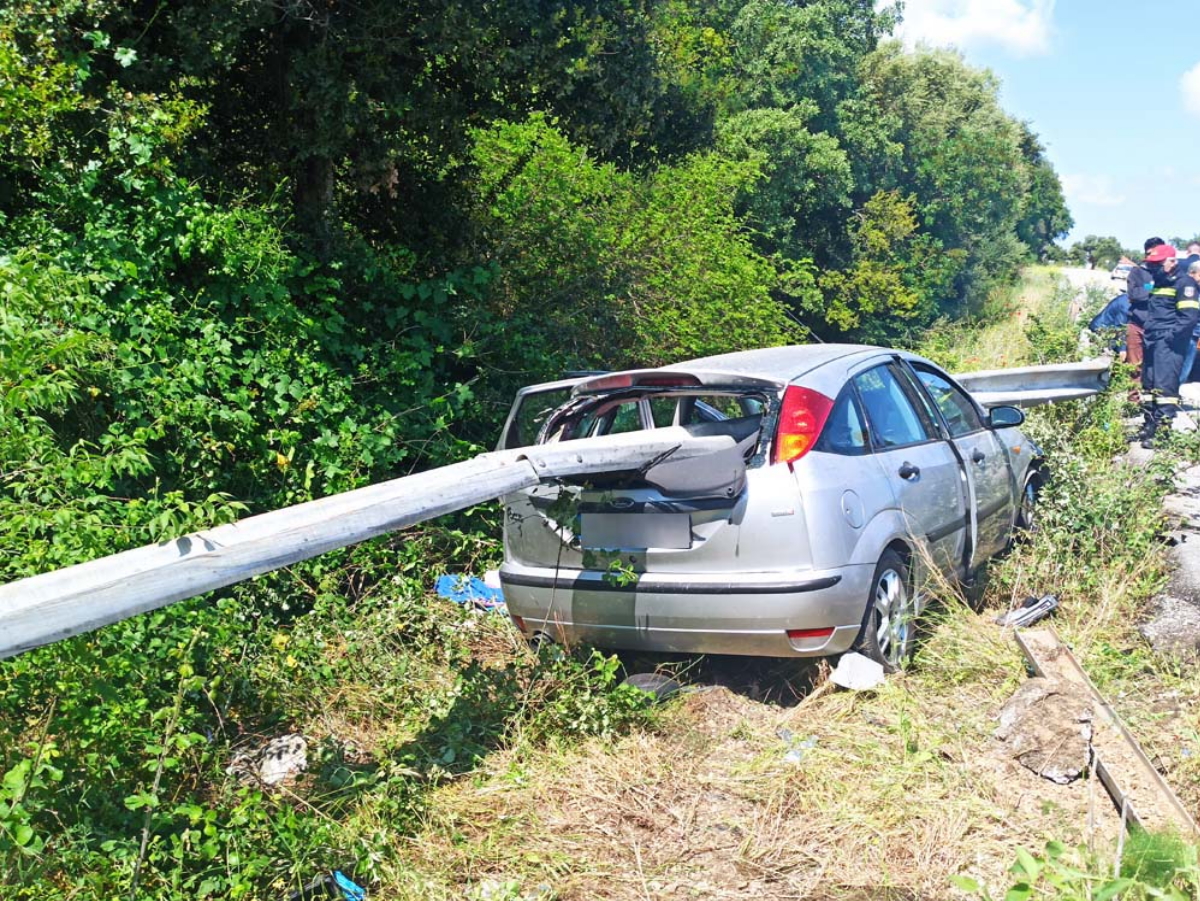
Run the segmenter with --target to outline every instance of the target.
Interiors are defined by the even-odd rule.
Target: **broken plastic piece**
[[[1058,608],[1059,604],[1057,597],[1051,593],[1038,598],[1031,596],[1027,597],[1021,605],[1000,616],[995,620],[998,625],[1018,628],[1025,627],[1037,622],[1049,615]]]
[[[288,895],[288,901],[317,901],[317,899],[336,899],[336,901],[366,901],[366,891],[340,871],[335,870],[321,875],[298,890]]]
[[[850,652],[842,655],[831,676],[833,683],[841,687],[856,691],[869,690],[877,687],[885,681],[884,666],[879,662],[854,652]]]
[[[490,587],[483,580],[473,576],[451,575],[443,575],[436,578],[435,589],[437,595],[480,612],[497,610],[501,612],[507,612],[502,592],[498,589]]]

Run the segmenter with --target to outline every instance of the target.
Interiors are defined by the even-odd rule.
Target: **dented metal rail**
[[[1095,395],[1103,391],[1108,383],[1111,375],[1112,357],[1101,357],[1091,360],[1066,364],[1055,364],[996,370],[986,370],[954,375],[955,379],[985,407],[1004,405],[1027,407],[1059,401],[1077,399]]]
[[[1087,690],[1093,701],[1093,730],[1092,743],[1095,771],[1124,820],[1148,831],[1174,831],[1193,841],[1198,836],[1197,825],[1188,811],[1149,759],[1116,713],[1097,690],[1069,649],[1052,628],[1016,630],[1015,639],[1036,675],[1075,683]]]
[[[601,473],[645,469],[669,460],[672,464],[728,450],[736,446],[729,436],[695,438],[679,426],[484,454],[467,461],[248,518],[241,521],[0,586],[0,659],[212,590],[453,511],[460,510],[548,480]]]

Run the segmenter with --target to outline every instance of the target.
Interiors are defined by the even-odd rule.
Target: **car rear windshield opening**
[[[730,435],[740,444],[744,443],[747,458],[753,455],[764,413],[768,407],[768,398],[760,391],[700,391],[693,390],[599,396],[576,412],[565,424],[560,434],[562,441],[655,428],[679,426],[696,436]]]

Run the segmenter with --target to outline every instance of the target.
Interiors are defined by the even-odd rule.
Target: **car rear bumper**
[[[835,570],[740,574],[640,574],[632,583],[602,572],[539,568],[506,563],[499,574],[510,613],[518,618],[527,635],[541,634],[563,643],[581,642],[607,648],[652,651],[790,657],[820,656],[847,651],[860,630],[872,572],[870,567],[850,566]],[[824,634],[788,637],[788,630],[831,630]]]

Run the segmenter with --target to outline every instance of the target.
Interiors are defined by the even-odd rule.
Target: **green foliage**
[[[863,61],[861,93],[842,104],[842,115],[855,166],[855,179],[860,191],[897,190],[914,197],[923,229],[945,249],[962,253],[952,296],[972,303],[981,301],[995,284],[1010,278],[1016,265],[1029,250],[1018,238],[1018,228],[1036,232],[1027,217],[1052,222],[1044,228],[1061,228],[1063,220],[1050,197],[1027,201],[1033,165],[1045,180],[1044,160],[1030,148],[1028,131],[999,108],[997,83],[991,74],[969,68],[955,52],[925,50],[906,54],[898,44],[888,42]],[[1042,195],[1052,194],[1052,184],[1040,183]],[[951,298],[944,295],[931,298],[944,303]]]
[[[1130,259],[1140,259],[1143,255],[1134,250],[1124,249],[1116,237],[1089,235],[1082,240],[1074,242],[1066,253],[1067,261],[1073,265],[1084,266],[1090,256],[1095,268],[1103,270],[1112,269],[1124,257]]]
[[[858,213],[850,229],[853,265],[844,271],[823,273],[819,281],[825,296],[821,309],[826,321],[842,331],[856,331],[867,340],[885,344],[896,339],[908,323],[924,324],[932,319],[936,309],[933,298],[948,288],[960,264],[962,253],[943,253],[935,240],[918,232],[913,199],[901,197],[895,190],[873,195]]]
[[[1032,898],[1066,901],[1106,901],[1117,898],[1133,901],[1160,899],[1164,901],[1186,901],[1200,895],[1200,867],[1197,863],[1197,848],[1170,834],[1158,835],[1138,831],[1130,834],[1121,861],[1119,876],[1105,875],[1106,865],[1084,846],[1071,849],[1056,841],[1048,842],[1040,855],[1019,848],[1011,871],[1015,880],[1002,897],[1007,901],[1022,901]],[[958,876],[951,879],[955,887],[972,896],[989,901],[995,896],[972,877]]]
[[[491,442],[514,386],[573,367],[650,365],[825,333],[889,342],[941,315],[953,316],[1069,224],[1055,177],[1035,136],[998,110],[993,82],[947,54],[909,54],[881,41],[895,20],[869,0],[640,0],[482,4],[411,2],[133,5],[109,0],[30,0],[0,8],[0,577],[5,582],[460,458]],[[609,734],[646,721],[641,696],[620,688],[615,660],[587,654],[487,655],[475,641],[511,642],[505,631],[432,604],[422,591],[429,569],[495,558],[495,524],[484,509],[394,541],[375,541],[0,663],[0,878],[22,897],[267,898],[348,861],[369,879],[385,841],[361,830],[364,809],[401,834],[420,818],[427,792],[503,747]],[[363,750],[331,726],[312,750],[315,766],[285,794],[243,784],[226,771],[233,747],[335,717],[377,740]],[[357,692],[370,702],[345,712],[325,700]],[[1033,339],[1055,355],[1062,343],[1049,327]]]
[[[694,156],[641,179],[590,159],[582,149],[572,146],[548,118],[537,114],[525,122],[502,124],[476,134],[475,154],[481,235],[497,254],[491,261],[501,274],[492,297],[493,318],[505,327],[491,338],[501,359],[522,361],[530,371],[551,375],[556,367],[658,365],[679,358],[789,341],[796,331],[770,292],[783,286],[770,262],[755,252],[732,210],[737,191],[758,176],[753,161],[735,163],[710,155]],[[805,279],[801,274],[792,290],[804,291]],[[555,355],[539,361],[548,349]]]

